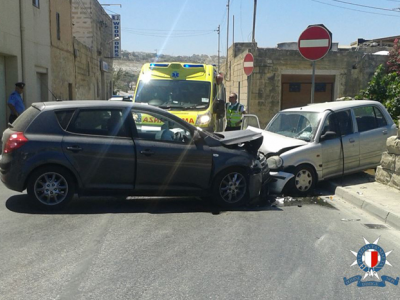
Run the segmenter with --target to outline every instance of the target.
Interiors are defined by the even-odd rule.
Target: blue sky
[[[135,51],[154,52],[173,55],[185,55],[200,54],[217,55],[218,43],[217,27],[221,24],[221,56],[226,52],[227,13],[226,12],[227,0],[100,0],[100,4],[122,4],[122,9],[118,6],[104,6],[109,14],[116,13],[121,14],[122,32],[121,42],[123,50]],[[281,42],[296,41],[301,33],[310,24],[324,24],[333,34],[333,41],[343,45],[348,45],[359,38],[371,39],[382,37],[400,35],[400,10],[394,11],[387,11],[400,7],[400,0],[257,0],[256,40],[259,47],[274,47]],[[254,0],[230,0],[230,22],[229,45],[232,45],[232,16],[235,15],[235,42],[251,42],[253,8]],[[347,4],[343,2],[375,7],[380,9],[375,9]]]

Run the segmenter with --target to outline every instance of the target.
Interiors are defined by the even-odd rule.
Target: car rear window
[[[354,108],[354,112],[356,117],[358,127],[358,131],[361,132],[372,130],[377,128],[382,127],[387,125],[387,122],[382,114],[379,109],[373,106],[362,106],[364,107],[360,107]]]
[[[75,110],[64,110],[62,111],[56,111],[55,113],[58,121],[61,127],[62,127],[65,131],[73,115]]]
[[[36,108],[31,106],[20,115],[12,124],[12,126],[13,130],[17,131],[24,132],[27,128],[40,112],[40,110]]]

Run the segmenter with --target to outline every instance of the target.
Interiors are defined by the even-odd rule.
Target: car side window
[[[374,107],[375,118],[376,118],[377,123],[377,127],[382,127],[387,126],[387,122],[385,118],[381,112],[377,107]]]
[[[334,113],[333,113],[326,118],[324,125],[323,130],[321,134],[322,135],[329,131],[334,132],[343,136],[346,135],[351,134],[354,132],[353,127],[352,116],[350,110],[345,110],[347,111],[342,111]]]
[[[77,115],[67,128],[67,131],[80,134],[94,135],[105,136],[109,136],[130,137],[129,132],[125,124],[125,119],[122,110],[115,109],[97,109],[95,110],[80,110]]]
[[[58,122],[65,131],[72,117],[75,110],[63,110],[61,111],[57,111],[55,112]]]
[[[192,138],[190,131],[186,128],[173,120],[163,115],[151,112],[134,109],[132,112],[133,118],[136,126],[137,132],[138,137],[142,139],[151,140],[156,140],[169,142],[184,143],[188,143]]]
[[[363,132],[381,127],[387,125],[387,123],[384,117],[380,111],[376,108],[373,106],[362,106],[364,107],[360,107],[354,108],[354,112],[356,117],[358,129],[359,132]]]

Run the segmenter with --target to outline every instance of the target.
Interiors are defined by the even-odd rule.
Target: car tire
[[[27,192],[34,205],[43,209],[58,209],[63,207],[71,201],[75,193],[75,181],[69,171],[61,167],[55,166],[50,166],[46,167],[43,167],[36,170],[30,175],[27,185]]]
[[[226,208],[232,208],[239,207],[245,204],[248,200],[248,180],[246,175],[244,171],[240,169],[231,169],[223,171],[217,175],[214,181],[213,190],[213,198],[215,203],[220,206]]]
[[[288,188],[289,193],[298,196],[306,196],[310,194],[313,190],[315,186],[317,181],[317,177],[314,170],[311,166],[307,165],[300,165],[295,168],[294,173],[294,177],[289,181]]]

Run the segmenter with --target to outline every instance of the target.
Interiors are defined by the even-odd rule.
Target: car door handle
[[[69,146],[65,148],[68,150],[74,152],[78,152],[83,150],[81,147],[77,146]]]
[[[384,130],[382,131],[383,135],[387,135],[388,131],[387,133],[387,130]]]
[[[149,156],[154,154],[154,152],[148,149],[140,151],[140,153],[146,156]]]
[[[350,143],[354,143],[356,141],[352,138],[350,138],[349,141]]]

